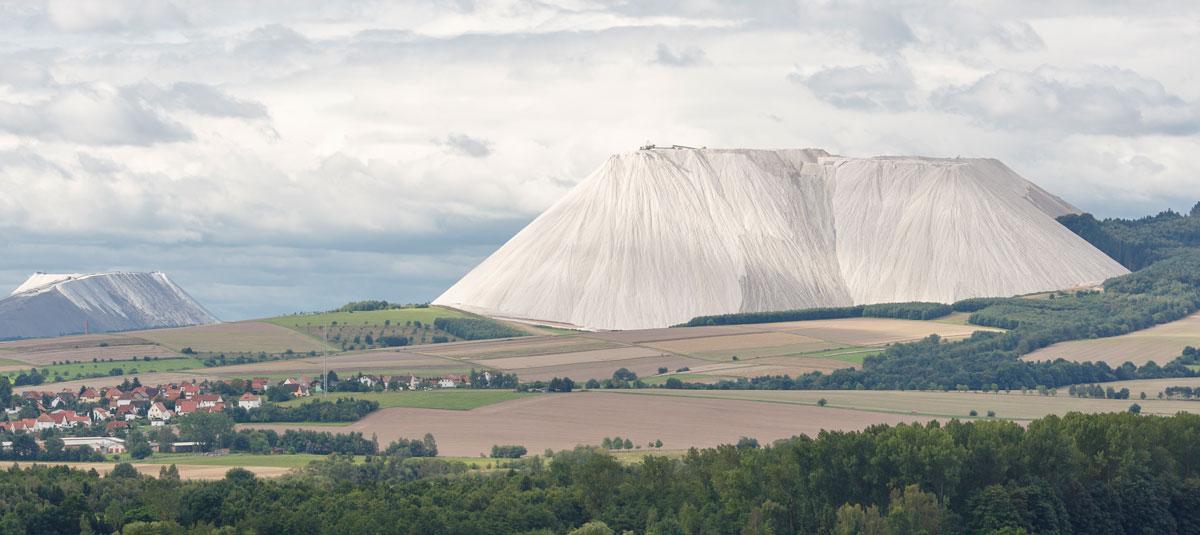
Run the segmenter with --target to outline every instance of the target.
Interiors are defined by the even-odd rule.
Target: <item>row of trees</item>
[[[379,408],[379,402],[353,398],[340,398],[332,402],[323,400],[310,401],[296,406],[287,406],[274,403],[265,403],[261,407],[250,409],[233,406],[225,409],[235,422],[352,422],[360,419]]]
[[[1190,533],[1200,532],[1200,462],[1193,437],[1200,436],[1200,416],[1151,417],[1121,414],[1052,416],[1023,425],[995,420],[872,427],[862,432],[825,432],[814,438],[793,438],[766,445],[692,450],[680,459],[651,455],[636,463],[623,463],[601,449],[583,448],[508,463],[505,470],[467,475],[463,462],[372,455],[364,461],[338,455],[310,465],[299,476],[265,481],[237,468],[219,482],[181,481],[165,468],[162,478],[149,478],[123,466],[105,478],[95,472],[44,467],[5,470],[0,488],[0,522],[7,531],[35,533],[116,532],[135,522],[156,523],[168,532],[211,533],[213,528],[262,533],[565,533],[589,523],[599,533],[630,531],[649,534],[734,533]]]
[[[682,326],[689,327],[711,325],[726,325],[816,320],[823,319],[834,319],[858,317],[874,317],[919,320],[928,320],[946,316],[953,311],[950,305],[941,303],[919,302],[905,302],[839,307],[827,307],[765,312],[735,313],[694,318]]]
[[[439,317],[434,319],[434,326],[438,329],[446,332],[456,337],[467,340],[473,340],[514,337],[527,336],[528,333],[521,331],[490,319],[467,317]]]

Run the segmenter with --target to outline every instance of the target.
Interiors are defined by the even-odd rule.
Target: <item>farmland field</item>
[[[691,446],[705,447],[736,442],[741,436],[752,436],[766,442],[799,434],[814,435],[822,429],[855,430],[879,423],[896,423],[927,419],[898,414],[877,413],[791,404],[715,399],[689,399],[667,396],[646,396],[601,392],[578,392],[567,394],[544,394],[464,411],[400,408],[382,409],[340,430],[377,434],[381,444],[400,438],[418,438],[428,431],[436,438],[440,454],[451,456],[476,456],[489,451],[494,444],[518,444],[536,453],[548,448],[557,450],[568,449],[580,444],[598,445],[605,437],[621,435],[644,447],[649,441],[662,440],[666,449],[685,449]],[[278,429],[301,428],[322,429],[301,424],[246,424],[246,427]]]
[[[132,334],[176,351],[189,347],[199,353],[253,353],[264,352],[274,354],[282,353],[289,349],[298,353],[326,350],[326,346],[317,339],[303,335],[292,330],[262,321],[248,321],[179,328],[159,329],[133,332]]]
[[[1200,347],[1200,313],[1182,319],[1116,337],[1071,341],[1051,345],[1024,356],[1022,360],[1033,361],[1064,359],[1077,362],[1091,361],[1104,362],[1113,367],[1117,367],[1127,361],[1140,366],[1152,361],[1163,366],[1180,355],[1186,346]]]
[[[469,410],[498,403],[539,395],[535,393],[521,393],[508,390],[445,389],[441,390],[369,393],[331,393],[326,397],[315,397],[296,399],[282,403],[287,406],[296,406],[315,399],[333,399],[348,398],[375,401],[379,403],[381,408],[407,407],[414,408],[453,410]]]
[[[1028,394],[1014,393],[891,391],[862,391],[848,390],[826,391],[768,391],[732,390],[718,391],[643,389],[623,392],[633,395],[682,397],[696,399],[746,400],[770,403],[797,404],[816,406],[820,399],[827,399],[827,408],[839,408],[883,414],[903,414],[917,416],[943,418],[970,418],[970,410],[976,410],[979,417],[985,417],[988,410],[994,410],[998,418],[1013,420],[1030,420],[1053,414],[1061,415],[1070,412],[1124,412],[1133,403],[1139,403],[1143,414],[1171,415],[1181,411],[1200,412],[1200,402],[1147,399],[1117,400],[1068,397],[1061,389],[1057,396],[1042,396],[1032,392]]]
[[[39,366],[66,361],[90,361],[94,358],[105,360],[129,360],[135,356],[140,357],[152,356],[163,357],[175,356],[175,351],[156,345],[150,341],[136,336],[119,334],[93,334],[41,339],[0,342],[0,358]]]
[[[878,345],[919,340],[933,334],[937,334],[943,338],[950,339],[967,337],[975,331],[996,329],[972,325],[960,325],[952,323],[881,318],[845,318],[841,319],[788,322],[755,325],[764,330],[789,332],[840,344],[856,346]]]
[[[329,355],[328,360],[328,369],[343,375],[347,373],[383,373],[392,374],[409,373],[419,375],[439,375],[468,372],[472,366],[460,361],[402,351],[375,350],[360,353]],[[325,368],[325,358],[319,355],[314,357],[306,357],[227,366],[207,369],[206,372],[225,377],[240,377],[244,378],[257,376],[276,377],[294,376],[298,374],[319,375]],[[483,366],[475,366],[481,370]]]
[[[250,471],[259,477],[278,477],[289,473],[293,468],[276,466],[229,465],[175,464],[182,479],[203,480],[214,480],[223,479],[230,468],[236,466]],[[85,471],[93,469],[102,474],[106,474],[113,469],[116,463],[104,462],[21,462],[10,463],[22,467],[38,465],[45,466],[64,466]],[[156,464],[150,459],[145,459],[132,465],[140,474],[157,477],[164,466],[173,463]]]
[[[125,380],[132,380],[135,376],[144,384],[150,385],[199,381],[218,378],[208,372],[214,368],[204,368],[187,371],[140,373],[136,375],[107,376],[103,377],[67,381],[37,385],[14,387],[14,391],[38,390],[51,391],[73,390],[77,391],[82,387],[105,388],[119,385]]]
[[[536,337],[478,341],[428,345],[413,348],[413,351],[431,355],[476,360],[510,357],[542,355],[624,347],[626,345],[576,336],[559,336],[545,337]]]
[[[105,362],[83,362],[76,364],[62,364],[37,367],[39,371],[46,371],[46,382],[50,383],[53,378],[58,377],[70,380],[80,376],[99,375],[108,375],[111,370],[120,369],[123,375],[131,376],[143,373],[168,372],[204,367],[200,359],[190,358],[169,358],[156,360],[132,360]],[[7,376],[11,381],[20,373],[28,371],[29,365],[17,370],[10,370],[0,371],[0,376]]]

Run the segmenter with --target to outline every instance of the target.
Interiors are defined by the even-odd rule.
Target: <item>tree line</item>
[[[257,422],[352,422],[360,419],[379,408],[379,402],[353,398],[339,398],[335,401],[315,400],[295,406],[287,406],[274,403],[265,403],[257,408],[246,409],[235,405],[229,407],[225,410],[233,420],[238,423]]]
[[[1200,435],[1200,415],[1157,417],[1125,413],[1094,415],[1073,413],[1019,424],[999,420],[875,426],[860,432],[827,432],[760,445],[755,441],[691,451],[679,458],[651,455],[629,464],[598,448],[581,448],[510,462],[503,471],[469,472],[461,461],[372,455],[363,460],[338,455],[312,464],[295,476],[262,480],[238,468],[217,482],[182,481],[166,467],[159,478],[144,477],[125,464],[108,475],[59,467],[14,468],[0,473],[0,529],[27,533],[132,532],[153,527],[162,532],[216,533],[218,529],[263,533],[566,533],[588,524],[593,533],[697,534],[726,533],[1193,533],[1200,531],[1200,456],[1196,456],[1195,437]]]
[[[697,317],[682,325],[683,327],[767,323],[862,317],[873,317],[918,320],[929,320],[945,316],[954,311],[950,305],[942,303],[920,302],[904,302],[840,307],[824,307],[778,311],[736,313]]]
[[[526,332],[518,330],[493,320],[482,318],[454,317],[439,317],[434,319],[434,326],[438,329],[446,332],[456,337],[467,340],[474,340],[528,336]]]

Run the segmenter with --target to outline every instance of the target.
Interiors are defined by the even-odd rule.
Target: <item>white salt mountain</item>
[[[219,321],[164,274],[159,272],[147,273],[115,272],[95,274],[56,274],[36,273],[0,302],[0,339],[44,337],[87,332],[109,332],[164,327],[175,327],[214,323]]]
[[[1079,211],[991,159],[938,159],[907,157],[849,158],[832,156],[820,150],[653,149],[612,156],[601,167],[433,302],[499,317],[563,323],[593,329],[631,329],[670,326],[703,315],[905,301],[951,302],[968,297],[1005,296],[1076,287],[1128,272],[1123,267],[1055,221],[1055,217]]]

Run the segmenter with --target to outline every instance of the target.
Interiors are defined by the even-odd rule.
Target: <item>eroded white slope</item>
[[[814,166],[821,151],[708,151],[644,151],[610,157],[604,165],[434,302],[488,313],[611,329],[626,329],[674,324],[698,315],[744,310],[775,310],[818,304],[845,305],[851,302],[837,269],[828,191],[821,177],[800,175],[804,165]]]
[[[44,287],[66,280],[82,276],[81,274],[56,274],[36,272],[9,294],[14,295],[35,289]]]
[[[1014,295],[1070,287],[1102,280],[1126,272],[1119,264],[1052,219],[1077,210],[1025,180],[994,159],[875,158],[871,159],[830,158],[822,161],[833,186],[838,259],[844,279],[855,303],[918,301],[951,302],[969,297]]]
[[[489,314],[566,323],[597,329],[653,328],[679,323],[699,315],[912,300],[948,301],[977,296],[1002,296],[1075,286],[1121,274],[1126,270],[1057,223],[1053,218],[1076,210],[992,160],[939,160],[915,158],[834,158],[819,150],[703,150],[650,150],[611,157],[604,165],[434,302]]]
[[[116,272],[110,273],[65,276],[59,275],[36,274],[21,286],[22,290],[0,301],[0,338],[53,336],[88,331],[97,332],[183,326],[214,323],[219,321],[164,274],[159,272],[147,273]]]

